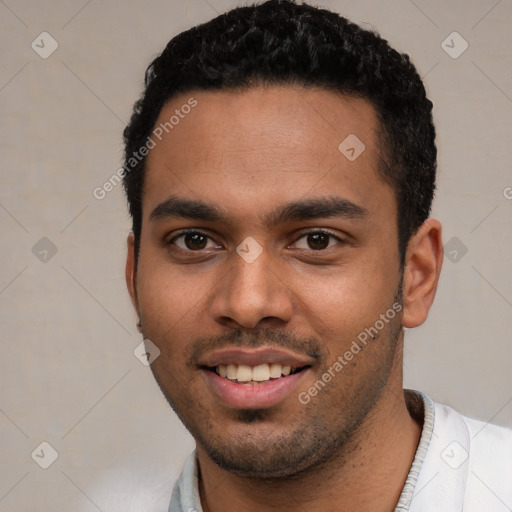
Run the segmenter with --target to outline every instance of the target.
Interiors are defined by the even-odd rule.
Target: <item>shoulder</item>
[[[408,490],[412,496],[407,507],[396,508],[410,512],[422,512],[433,510],[447,512],[512,512],[512,430],[465,416],[452,408],[432,401],[427,395],[417,391],[406,390],[409,396],[412,394],[423,403],[423,431],[411,472],[418,476],[410,478],[412,489]]]
[[[486,510],[491,511],[511,510],[512,504],[512,430],[486,422],[465,416],[450,407],[435,403],[434,435],[439,436],[439,448],[442,461],[452,473],[460,473],[463,496],[464,511]]]
[[[508,428],[499,426],[491,423],[468,417],[445,405],[434,403],[435,415],[434,432],[446,439],[452,438],[456,441],[464,441],[464,445],[468,452],[467,457],[468,461],[473,468],[482,465],[490,465],[498,471],[512,471],[512,430]],[[512,478],[510,481],[512,486]]]

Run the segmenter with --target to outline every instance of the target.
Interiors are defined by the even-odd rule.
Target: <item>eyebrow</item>
[[[176,196],[170,196],[154,208],[150,215],[150,220],[162,220],[170,218],[184,218],[198,220],[217,222],[222,222],[227,220],[227,214],[217,207],[199,200],[184,199]]]
[[[265,216],[265,222],[269,225],[278,225],[286,222],[297,221],[311,220],[323,218],[337,218],[360,219],[367,217],[369,213],[367,209],[347,199],[336,196],[314,198],[290,202],[280,206],[274,211]]]
[[[368,216],[369,210],[347,199],[337,196],[328,196],[301,200],[285,203],[263,217],[263,222],[267,225],[271,226],[293,221],[311,220],[323,218],[335,218],[362,219]],[[156,206],[150,214],[150,220],[163,220],[171,218],[182,218],[213,222],[228,222],[229,216],[224,210],[214,205],[198,200],[187,199],[171,196]]]

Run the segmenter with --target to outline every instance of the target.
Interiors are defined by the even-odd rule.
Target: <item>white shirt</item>
[[[512,512],[512,430],[465,417],[449,407],[435,403],[426,395],[416,391],[406,390],[407,403],[412,415],[423,416],[423,428],[419,444],[407,478],[394,512]],[[194,450],[174,487],[168,512],[202,512],[198,488],[197,456]]]

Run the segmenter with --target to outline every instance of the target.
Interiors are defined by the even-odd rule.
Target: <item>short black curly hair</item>
[[[399,53],[377,34],[364,29],[333,12],[305,4],[297,5],[294,0],[270,0],[263,3],[237,8],[179,34],[171,40],[161,54],[148,66],[145,76],[145,91],[135,104],[129,124],[124,130],[125,156],[123,180],[132,219],[136,257],[139,251],[142,220],[142,199],[146,158],[133,159],[133,155],[146,144],[164,104],[178,94],[200,90],[242,90],[259,85],[298,85],[325,89],[345,95],[367,99],[373,106],[379,118],[381,157],[378,173],[394,188],[397,201],[399,250],[402,265],[409,239],[429,216],[435,188],[436,162],[435,130],[432,119],[432,103],[427,97],[421,78],[407,55]]]

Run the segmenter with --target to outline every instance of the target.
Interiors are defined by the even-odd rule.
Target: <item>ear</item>
[[[403,296],[404,300],[404,310],[402,321],[404,327],[412,328],[421,325],[426,319],[435,296],[443,260],[442,229],[440,222],[434,219],[427,219],[410,241],[406,252],[404,278]]]
[[[135,245],[135,241],[133,233],[130,233],[127,239],[127,255],[125,271],[125,275],[127,287],[134,307],[140,319],[137,295],[136,284]]]

